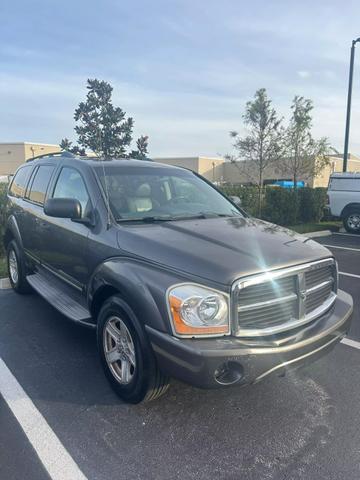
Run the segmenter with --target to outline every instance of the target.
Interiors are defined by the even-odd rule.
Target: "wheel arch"
[[[161,272],[131,259],[113,258],[106,261],[97,268],[89,282],[88,289],[88,303],[90,312],[95,323],[97,323],[97,317],[104,302],[114,295],[118,295],[122,302],[121,306],[127,315],[138,320],[139,323],[143,326],[147,325],[158,330],[170,333],[171,329],[170,323],[168,317],[165,293],[168,287],[169,283],[175,283],[168,279],[169,275]]]
[[[341,218],[344,218],[350,211],[354,209],[355,210],[360,211],[360,203],[358,202],[354,202],[347,204],[343,209],[341,213]]]
[[[20,248],[23,248],[23,244],[19,228],[16,219],[14,215],[11,215],[8,220],[5,232],[3,239],[3,243],[6,249],[12,240],[16,240]]]

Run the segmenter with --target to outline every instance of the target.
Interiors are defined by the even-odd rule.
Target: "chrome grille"
[[[271,335],[291,329],[312,321],[327,310],[332,304],[336,297],[337,281],[336,265],[333,259],[328,259],[282,270],[253,276],[236,282],[233,288],[236,314],[235,331],[238,336],[252,336]]]

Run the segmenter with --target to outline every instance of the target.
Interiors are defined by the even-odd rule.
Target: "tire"
[[[360,234],[360,209],[355,209],[357,210],[351,210],[347,212],[343,219],[343,225],[347,232],[351,233]]]
[[[99,313],[97,324],[97,341],[100,358],[105,374],[116,394],[125,402],[134,404],[151,401],[159,397],[165,393],[169,385],[169,378],[160,371],[157,365],[155,357],[144,330],[136,319],[131,320],[124,310],[121,297],[116,295],[106,300]]]
[[[15,240],[13,240],[8,244],[7,251],[7,262],[9,278],[12,287],[17,293],[22,294],[30,293],[31,289],[26,278],[26,272],[25,261],[22,253]]]

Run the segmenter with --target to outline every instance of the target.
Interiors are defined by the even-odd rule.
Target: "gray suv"
[[[198,387],[211,388],[254,383],[273,373],[282,374],[287,370],[313,360],[331,349],[348,332],[352,310],[352,297],[338,289],[337,264],[329,250],[307,238],[285,229],[250,217],[206,180],[188,170],[147,161],[131,160],[100,160],[60,154],[48,156],[30,161],[18,169],[9,188],[7,227],[4,240],[7,251],[10,281],[15,291],[21,294],[34,289],[64,315],[79,324],[96,329],[99,354],[106,375],[115,391],[123,400],[133,403],[154,399],[166,391],[171,376]]]

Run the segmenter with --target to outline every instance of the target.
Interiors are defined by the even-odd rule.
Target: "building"
[[[153,158],[157,162],[184,167],[192,170],[202,175],[207,179],[218,184],[247,184],[252,183],[251,178],[257,179],[257,172],[251,162],[240,161],[233,163],[218,157],[195,156],[191,157],[163,157]],[[16,143],[0,143],[0,177],[13,174],[19,165],[23,163],[27,160],[39,155],[61,151],[59,145],[30,142],[18,142]],[[328,166],[324,167],[323,171],[315,178],[305,178],[299,177],[298,180],[303,181],[308,185],[312,187],[327,187],[330,174],[334,172],[342,172],[342,154],[334,154],[329,157],[330,161]],[[268,168],[264,173],[264,183],[271,183],[278,180],[293,180],[287,176],[282,175],[273,168]],[[348,172],[360,172],[360,158],[349,153],[348,166]]]
[[[160,163],[164,163],[170,165],[180,166],[194,171],[200,174],[210,181],[214,182],[218,182],[222,173],[222,166],[225,160],[221,158],[206,157],[202,156],[197,156],[195,157],[161,157],[153,158],[153,160]]]
[[[153,158],[158,162],[188,168],[202,175],[209,180],[218,184],[247,184],[252,183],[252,179],[257,179],[257,174],[256,169],[251,162],[240,161],[233,163],[226,161],[222,158],[200,157],[169,157]],[[341,153],[329,156],[329,165],[325,167],[317,177],[299,177],[298,181],[304,181],[307,186],[314,187],[327,187],[331,172],[341,172],[343,162]],[[282,175],[274,168],[268,168],[264,173],[264,183],[272,183],[279,180],[293,180],[287,176]],[[352,154],[349,154],[348,167],[348,171],[356,172],[360,172],[360,158]]]
[[[18,142],[14,143],[0,143],[0,176],[4,176],[13,174],[19,166],[27,160],[36,156],[48,153],[61,151],[59,145],[27,142]]]

